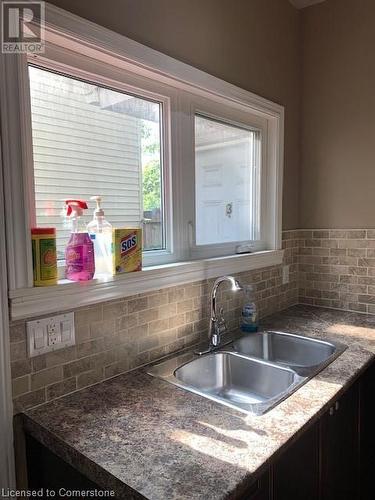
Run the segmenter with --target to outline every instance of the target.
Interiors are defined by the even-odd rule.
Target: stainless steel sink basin
[[[310,338],[289,333],[272,331],[247,334],[235,330],[227,335],[221,348],[201,356],[191,351],[169,358],[148,368],[147,372],[151,375],[160,378],[189,391],[244,412],[261,415],[275,406],[328,365],[345,350],[346,346],[333,342]]]
[[[249,358],[232,353],[224,352],[216,352],[201,357],[189,362],[174,371],[175,378],[187,388],[212,399],[245,411],[260,414],[276,404],[296,387],[303,379],[290,369],[282,367],[263,361]]]
[[[187,390],[241,411],[258,415],[262,414],[287,397],[303,383],[305,382],[305,378],[300,376],[291,369],[258,359],[248,357],[237,353],[217,351],[200,357],[191,353],[172,358],[157,364],[148,369],[148,373]]]
[[[269,331],[250,334],[242,337],[230,344],[230,348],[234,351],[247,355],[276,363],[283,366],[287,366],[291,368],[301,375],[308,376],[315,373],[317,369],[321,369],[328,364],[343,351],[343,346],[334,343],[282,332]]]

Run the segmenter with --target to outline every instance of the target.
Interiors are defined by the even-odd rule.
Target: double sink
[[[184,389],[246,413],[261,415],[275,406],[290,395],[329,364],[345,350],[347,346],[331,341],[326,341],[284,332],[269,331],[247,334],[237,331],[229,334],[224,346],[212,352],[201,356],[188,352],[156,364],[147,370],[149,374],[167,381]]]

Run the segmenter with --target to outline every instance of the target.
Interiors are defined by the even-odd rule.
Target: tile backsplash
[[[193,345],[206,338],[209,314],[209,293],[214,280],[205,280],[191,284],[167,288],[152,292],[75,310],[76,346],[32,358],[27,358],[25,320],[11,323],[10,335],[14,406],[15,412],[37,405],[148,363],[185,347]],[[289,266],[289,283],[282,285],[282,265],[241,273],[236,276],[241,282],[254,284],[256,299],[261,317],[265,316],[294,304],[298,302],[298,256],[300,244],[297,231],[284,232],[283,246],[285,250],[284,264]],[[241,306],[241,295],[225,290],[218,297],[224,309],[228,326],[233,327],[238,324]]]
[[[209,314],[209,293],[214,280],[205,280],[187,285],[166,288],[152,292],[75,310],[76,346],[32,358],[27,358],[25,321],[11,323],[10,332],[14,407],[17,412],[101,381],[158,359],[173,352],[195,344],[206,337]],[[261,318],[297,303],[375,314],[375,229],[357,229],[351,230],[324,229],[320,230],[293,230],[283,232],[284,265],[289,265],[289,284],[282,284],[282,265],[237,274],[241,282],[254,284],[257,304]],[[218,298],[224,309],[228,326],[233,327],[238,324],[241,306],[241,295],[225,290]]]
[[[299,236],[301,243],[299,254],[299,299],[300,303],[366,313],[375,314],[375,229],[334,230],[309,230],[299,231]]]

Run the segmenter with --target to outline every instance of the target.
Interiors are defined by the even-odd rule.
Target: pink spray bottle
[[[71,222],[71,235],[65,252],[66,266],[66,278],[73,281],[85,281],[90,280],[94,277],[95,270],[94,249],[92,240],[91,240],[82,217],[84,209],[88,209],[87,202],[79,200],[66,200],[67,210],[67,215]]]

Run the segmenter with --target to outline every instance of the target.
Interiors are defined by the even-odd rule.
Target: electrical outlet
[[[288,284],[290,280],[290,266],[288,265],[284,265],[282,269],[282,284]]]
[[[60,321],[56,321],[53,317],[47,325],[48,345],[48,346],[52,346],[56,345],[61,342],[60,323]]]
[[[52,320],[47,326],[47,331],[48,335],[53,336],[51,335],[56,335],[58,331],[58,323],[55,322],[57,321]]]
[[[67,313],[56,316],[27,322],[27,329],[28,351],[29,357],[35,356],[70,346],[75,344],[74,313]]]
[[[55,345],[59,343],[59,336],[55,334],[51,335],[48,335],[48,345],[50,346]]]

